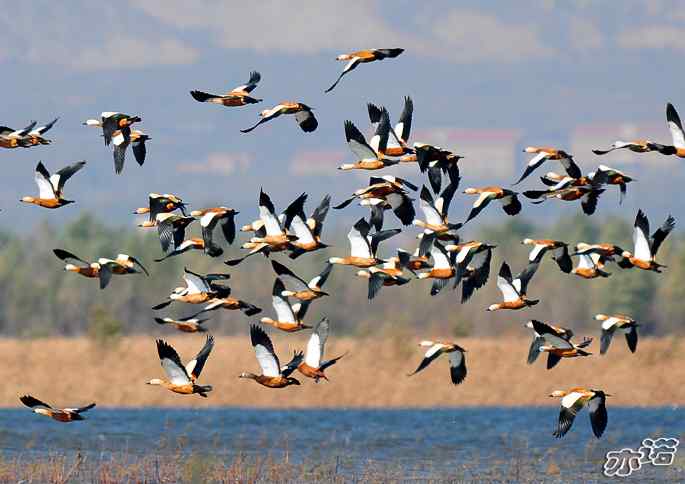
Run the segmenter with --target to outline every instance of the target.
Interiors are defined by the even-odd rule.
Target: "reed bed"
[[[160,388],[145,385],[145,381],[162,375],[153,336],[126,337],[102,344],[86,338],[55,338],[30,340],[2,339],[0,343],[3,364],[0,368],[0,407],[20,406],[18,396],[27,392],[58,405],[72,405],[95,401],[99,406],[120,407],[160,406],[174,407],[234,406],[283,408],[330,407],[417,407],[558,405],[558,401],[545,396],[554,389],[581,386],[601,388],[612,394],[611,405],[640,406],[685,405],[685,338],[642,338],[635,354],[629,352],[621,335],[617,335],[607,355],[563,360],[554,370],[546,371],[544,354],[532,367],[525,363],[530,339],[503,338],[497,339],[460,338],[459,343],[467,349],[468,377],[458,388],[450,383],[447,362],[438,360],[420,374],[408,378],[422,357],[422,350],[415,344],[422,338],[412,334],[377,335],[361,338],[331,337],[325,353],[329,356],[350,352],[327,372],[331,381],[316,383],[301,376],[302,385],[278,390],[264,388],[251,381],[238,379],[239,372],[259,370],[248,336],[219,337],[202,375],[201,382],[215,386],[208,398],[177,395]],[[163,336],[177,349],[184,360],[191,359],[203,344],[204,336],[179,334],[169,331]],[[277,353],[284,360],[292,355],[293,350],[305,347],[308,334],[286,335],[272,332]],[[595,341],[589,350],[597,353],[598,345]]]
[[[158,454],[153,450],[143,457],[124,453],[112,454],[52,453],[39,458],[20,456],[5,458],[0,454],[0,482],[93,483],[109,484],[120,483],[317,483],[444,483],[471,482],[475,483],[514,482],[518,483],[601,482],[605,480],[601,473],[605,454],[596,451],[594,442],[586,443],[582,458],[571,460],[553,450],[532,451],[525,441],[511,440],[505,457],[492,459],[455,462],[424,462],[410,466],[403,462],[355,461],[344,456],[338,456],[320,461],[309,459],[302,461],[292,461],[288,454],[274,457],[266,449],[264,455],[257,456],[240,453],[226,457],[219,454],[189,454],[180,449],[175,453]],[[681,482],[685,475],[685,459],[679,456],[670,467],[648,467],[640,471],[641,482]]]

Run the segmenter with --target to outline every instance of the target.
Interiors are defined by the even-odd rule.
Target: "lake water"
[[[4,458],[20,458],[24,461],[42,459],[49,453],[74,454],[78,451],[103,459],[113,454],[123,454],[134,457],[153,454],[198,453],[230,458],[237,455],[282,458],[287,454],[290,461],[310,463],[334,463],[339,474],[351,476],[370,465],[378,469],[387,468],[415,478],[481,479],[487,482],[502,475],[517,475],[519,466],[523,475],[562,481],[604,480],[602,469],[606,452],[627,447],[637,449],[644,438],[673,437],[685,440],[685,410],[680,408],[609,408],[609,424],[602,440],[594,439],[585,409],[578,415],[571,431],[562,439],[555,439],[552,434],[558,414],[558,407],[532,408],[487,408],[367,410],[267,410],[234,408],[201,410],[187,409],[125,409],[97,408],[86,414],[87,420],[64,425],[38,416],[25,409],[0,409],[0,449]],[[644,466],[627,480],[637,482],[662,481],[685,482],[685,448],[681,448],[674,465],[668,467]]]

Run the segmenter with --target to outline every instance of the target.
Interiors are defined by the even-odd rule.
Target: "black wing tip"
[[[27,394],[19,397],[20,401],[26,406],[30,408],[32,408],[36,406],[45,406],[49,408],[50,408],[50,406],[31,395]]]
[[[156,344],[158,352],[160,359],[163,359],[177,354],[173,347],[163,339],[157,339]]]

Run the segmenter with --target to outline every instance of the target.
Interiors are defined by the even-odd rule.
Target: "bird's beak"
[[[605,393],[605,396],[607,397],[611,397],[614,395]]]

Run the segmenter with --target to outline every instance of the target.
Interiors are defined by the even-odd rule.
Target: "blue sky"
[[[337,200],[364,183],[369,174],[338,173],[335,166],[353,160],[344,141],[343,121],[350,118],[363,130],[367,129],[366,102],[387,105],[392,115],[399,115],[403,96],[411,95],[415,100],[414,140],[437,144],[465,155],[462,186],[511,183],[523,168],[525,144],[558,145],[572,152],[586,172],[602,162],[625,170],[639,179],[620,208],[613,193],[600,202],[600,213],[622,213],[630,219],[639,205],[655,211],[660,219],[668,210],[678,214],[682,201],[654,193],[654,185],[669,191],[685,181],[680,161],[655,155],[596,157],[589,150],[631,134],[669,142],[663,111],[669,100],[685,115],[682,57],[685,46],[685,12],[673,1],[480,1],[416,3],[407,1],[259,2],[245,7],[233,2],[158,0],[95,6],[94,2],[20,2],[0,12],[0,59],[4,94],[1,124],[19,128],[34,118],[40,122],[62,117],[50,134],[53,145],[27,150],[2,150],[4,183],[0,199],[3,220],[30,225],[44,219],[67,220],[86,207],[112,223],[133,223],[129,210],[144,203],[149,191],[178,193],[196,206],[217,202],[239,208],[247,218],[255,217],[258,188],[263,185],[281,208],[303,190],[311,193],[312,203],[329,191]],[[104,147],[97,130],[81,126],[82,121],[109,109],[142,115],[141,128],[151,136],[146,165],[140,169],[130,155],[122,177],[113,174],[111,151]],[[79,203],[52,213],[17,203],[20,196],[34,194],[33,169],[40,159],[52,170],[84,158],[89,165],[67,184],[67,196]],[[284,100],[297,100],[313,106],[321,127],[313,134],[302,133],[292,119],[279,119],[245,135],[238,131],[256,121],[258,112]],[[191,88],[221,93],[247,80],[250,70],[262,72],[262,81],[254,94],[265,102],[238,109],[196,103],[187,93]],[[344,66],[334,58],[341,53],[372,47],[404,47],[406,53],[395,59],[358,67],[330,94],[323,93]],[[575,214],[578,206],[525,206],[530,217]],[[452,213],[456,221],[465,213],[469,197],[458,197]],[[387,171],[422,181],[417,172],[391,169]],[[350,208],[343,215],[351,219],[366,212]],[[493,210],[490,218],[505,216]]]

